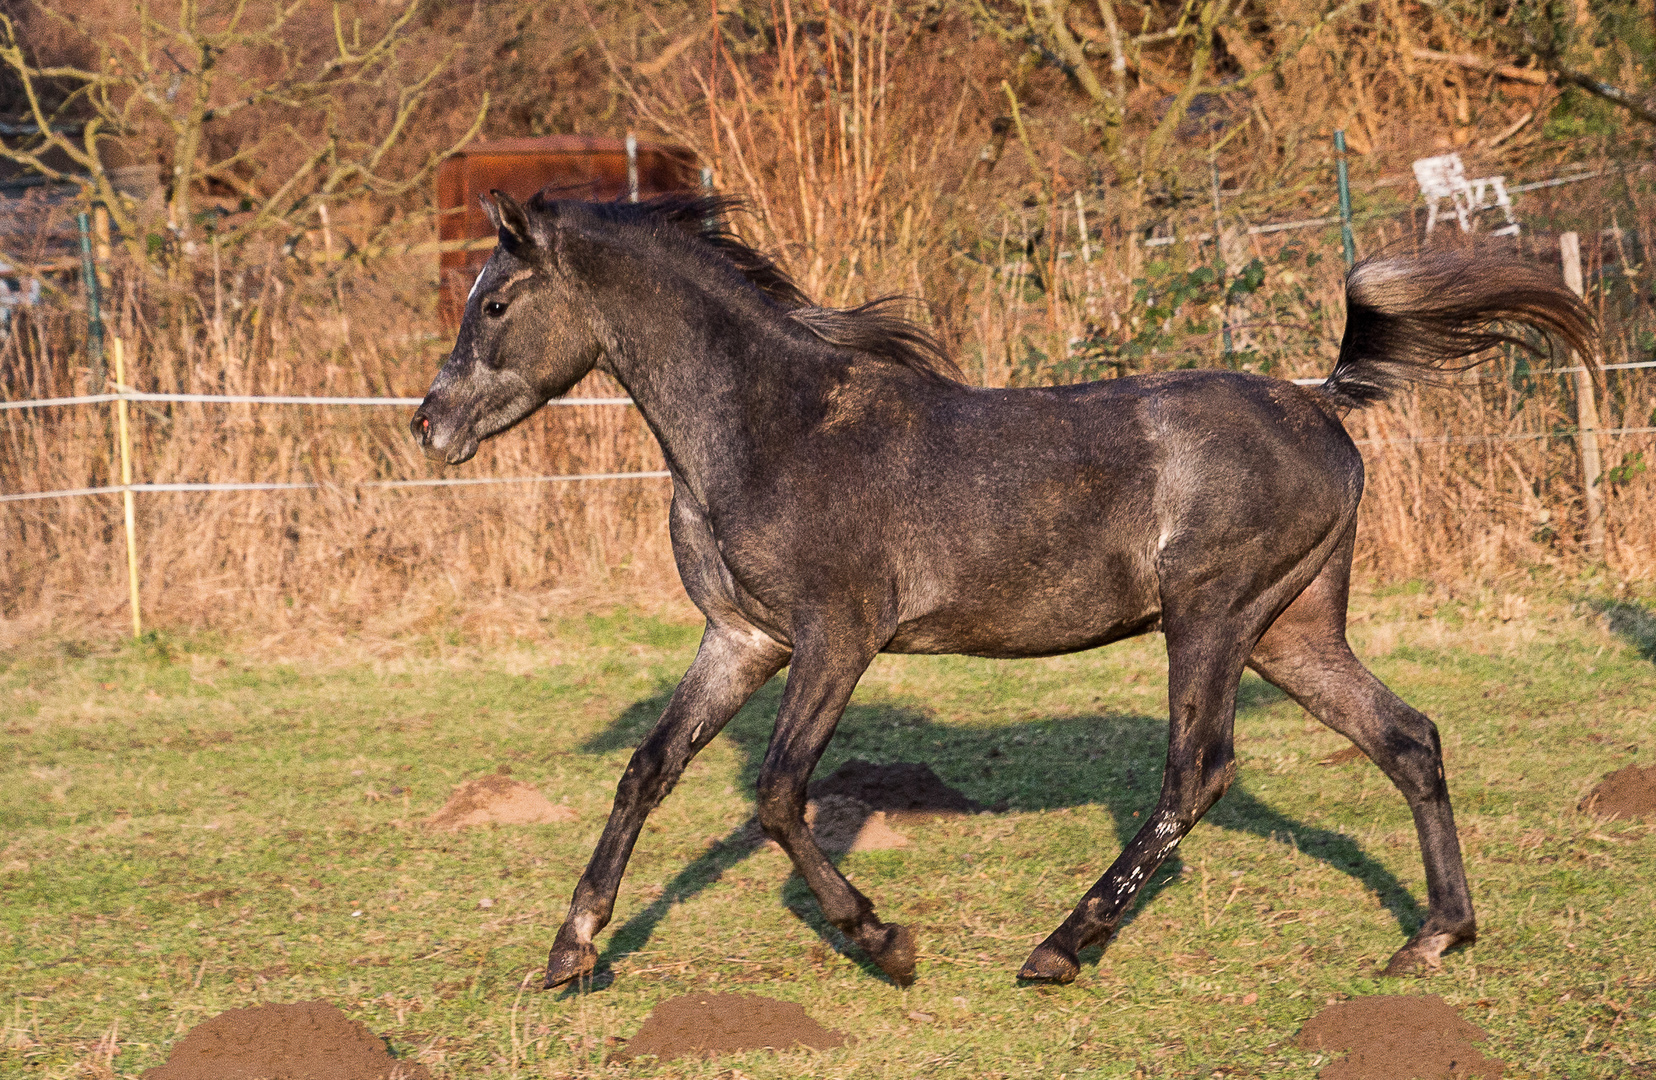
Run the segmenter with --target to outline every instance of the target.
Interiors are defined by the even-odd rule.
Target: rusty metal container
[[[635,140],[566,135],[474,142],[441,164],[436,177],[440,241],[482,240],[494,237],[478,199],[495,188],[523,201],[546,188],[562,197],[597,201],[628,197],[646,198],[656,194],[697,189],[700,177],[695,156],[684,148]],[[489,250],[452,250],[440,254],[440,313],[446,329],[453,330],[458,326],[469,289],[489,254]]]

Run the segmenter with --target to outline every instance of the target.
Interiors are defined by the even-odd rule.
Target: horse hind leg
[[[1254,649],[1247,664],[1294,699],[1326,725],[1350,739],[1386,774],[1406,799],[1414,819],[1427,878],[1428,914],[1423,925],[1390,961],[1383,973],[1397,975],[1438,968],[1444,951],[1476,940],[1476,923],[1448,793],[1437,729],[1431,720],[1401,700],[1360,663],[1351,651],[1345,635],[1351,549],[1349,539],[1313,582],[1274,622]]]

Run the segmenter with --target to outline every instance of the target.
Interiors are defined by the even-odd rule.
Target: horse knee
[[[804,804],[803,793],[795,789],[794,785],[780,778],[761,777],[757,792],[757,817],[762,830],[767,837],[779,842],[803,821]]]
[[[668,768],[665,755],[646,744],[635,751],[617,785],[617,804],[629,806],[644,803],[653,807],[671,791],[679,773]]]

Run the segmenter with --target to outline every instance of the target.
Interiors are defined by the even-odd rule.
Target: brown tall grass
[[[952,8],[932,20],[891,4],[781,2],[760,37],[710,36],[695,14],[663,7],[653,27],[599,10],[585,59],[637,125],[692,147],[753,210],[739,225],[785,261],[812,295],[842,305],[897,291],[917,297],[974,382],[1026,386],[1187,366],[1238,366],[1285,377],[1319,377],[1331,367],[1343,321],[1338,229],[1251,234],[1248,225],[1330,213],[1335,197],[1326,133],[1342,123],[1352,137],[1362,252],[1419,244],[1422,218],[1407,171],[1410,158],[1461,144],[1473,169],[1528,179],[1603,160],[1609,138],[1545,135],[1554,90],[1413,61],[1420,19],[1314,41],[1251,92],[1179,127],[1155,170],[1125,174],[1058,70],[1008,63],[1005,46]],[[368,635],[437,630],[461,619],[524,630],[568,595],[675,595],[665,526],[665,480],[382,490],[355,482],[436,475],[405,437],[405,409],[179,405],[134,410],[139,480],[311,481],[325,487],[299,492],[140,495],[140,580],[152,623],[253,628],[304,637],[323,627]],[[1357,560],[1370,579],[1492,583],[1601,565],[1587,549],[1571,377],[1533,372],[1570,363],[1511,356],[1348,421],[1370,467]],[[250,247],[214,256],[203,247],[173,283],[138,265],[112,265],[117,327],[130,347],[129,381],[147,391],[420,395],[447,348],[434,317],[434,267],[413,256],[298,261]],[[124,624],[125,574],[118,498],[99,496],[0,505],[0,618],[14,633],[55,620]],[[1581,231],[1608,363],[1651,356],[1652,173],[1613,171],[1593,181],[1533,194],[1519,202],[1529,252],[1556,261],[1556,231]],[[533,476],[659,468],[659,452],[630,408],[552,408],[482,449],[466,476]],[[0,412],[0,492],[106,485],[116,473],[108,407]],[[1601,562],[1618,581],[1649,584],[1656,570],[1656,450],[1647,432],[1602,437],[1610,541]],[[14,399],[90,391],[74,286],[56,304],[23,317],[0,355],[0,394]],[[1656,427],[1656,376],[1648,370],[1605,374],[1598,408],[1606,428]],[[1151,136],[1181,54],[1138,73],[1118,145],[1134,152]],[[1236,33],[1222,39],[1239,71],[1261,62]],[[1477,144],[1527,111],[1534,119],[1494,150]],[[427,219],[409,214],[405,233],[417,239]]]

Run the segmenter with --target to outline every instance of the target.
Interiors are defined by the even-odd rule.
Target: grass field
[[[1352,637],[1382,678],[1439,722],[1483,937],[1424,982],[1372,975],[1422,918],[1422,871],[1405,803],[1369,763],[1316,764],[1347,744],[1250,674],[1237,724],[1240,780],[1152,882],[1119,939],[1069,987],[1018,987],[1012,973],[1108,863],[1155,798],[1165,746],[1165,661],[1158,637],[1048,661],[882,657],[866,677],[819,773],[849,758],[922,761],[997,814],[904,827],[911,847],[847,855],[840,864],[887,918],[916,926],[923,952],[917,985],[898,991],[843,946],[781,854],[728,843],[751,814],[751,789],[781,681],[767,687],[698,761],[645,829],[590,993],[529,991],[598,831],[629,749],[658,713],[699,638],[695,623],[627,613],[550,624],[543,638],[487,648],[462,641],[419,642],[389,660],[362,651],[283,661],[210,641],[160,639],[120,648],[63,642],[0,655],[0,953],[6,978],[0,1075],[33,1077],[130,1076],[159,1063],[186,1030],[227,1007],[318,998],[334,1002],[440,1076],[1312,1077],[1327,1060],[1291,1046],[1300,1025],[1332,999],[1378,993],[1439,993],[1491,1036],[1481,1049],[1510,1063],[1507,1076],[1656,1076],[1656,822],[1596,821],[1574,806],[1606,771],[1656,756],[1656,677],[1649,617],[1629,605],[1604,616],[1586,601],[1403,592],[1359,598]],[[713,987],[791,1000],[856,1040],[843,1049],[605,1066],[604,1055],[666,997]],[[459,781],[504,767],[579,812],[576,823],[434,835],[420,826]]]

